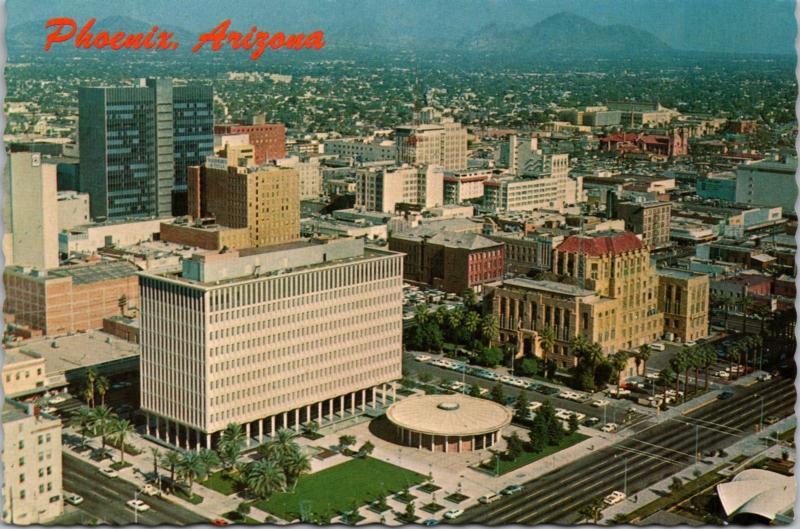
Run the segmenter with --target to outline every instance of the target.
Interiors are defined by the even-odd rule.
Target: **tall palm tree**
[[[472,337],[474,337],[478,330],[480,325],[480,317],[478,313],[473,311],[468,311],[464,317],[463,325],[468,334]]]
[[[546,365],[548,355],[552,354],[554,348],[555,342],[555,338],[553,330],[550,326],[545,326],[539,333],[540,345],[542,352],[542,365]]]
[[[429,308],[427,304],[421,304],[416,306],[415,311],[414,321],[417,326],[422,326],[429,321],[430,315]]]
[[[161,459],[161,464],[165,467],[170,468],[170,478],[171,484],[175,482],[176,471],[181,460],[181,454],[176,451],[170,450],[163,455]]]
[[[88,384],[84,388],[82,394],[85,402],[92,408],[94,408],[93,396],[94,394],[94,388]]]
[[[120,460],[123,464],[125,451],[124,450],[126,437],[134,432],[134,427],[128,420],[122,419],[116,419],[111,422],[109,434],[113,437],[115,443],[118,443],[118,447],[120,451]]]
[[[675,381],[676,377],[675,372],[673,368],[669,366],[667,366],[659,372],[659,380],[666,389]]]
[[[103,405],[101,405],[92,409],[92,416],[91,425],[95,433],[101,435],[101,442],[102,452],[105,453],[107,437],[111,432],[113,422],[117,415],[109,408]]]
[[[611,367],[612,367],[617,379],[617,396],[618,398],[621,387],[621,383],[622,375],[627,364],[629,353],[628,351],[619,350],[610,357],[609,360]]]
[[[711,365],[716,362],[717,358],[716,350],[711,346],[708,345],[701,348],[702,353],[701,358],[702,362],[705,372],[704,389],[707,390],[709,383],[709,373]]]
[[[88,392],[88,398],[87,402],[91,400],[91,405],[93,408],[95,403],[94,396],[95,388],[95,384],[97,377],[96,371],[91,367],[87,369],[86,376],[86,385],[87,389],[84,394],[86,396]]]
[[[297,482],[302,474],[310,472],[311,468],[308,457],[299,449],[292,449],[286,456],[283,463],[283,468],[286,479],[287,485],[291,487],[292,491],[295,489]]]
[[[602,512],[606,506],[601,499],[595,499],[579,509],[579,515],[586,520],[592,519],[593,524],[597,525],[603,515]]]
[[[739,302],[739,306],[742,313],[742,328],[741,330],[742,334],[747,334],[747,330],[746,326],[747,322],[747,318],[751,311],[754,305],[754,301],[746,293]]]
[[[481,320],[480,326],[482,335],[488,345],[494,340],[496,339],[499,333],[499,323],[497,317],[491,313],[484,316]]]
[[[240,424],[234,423],[229,423],[223,431],[221,435],[220,442],[231,442],[240,444],[244,443],[245,439],[245,435],[242,428]]]
[[[208,470],[203,459],[197,451],[183,451],[180,455],[179,461],[176,467],[179,476],[188,482],[189,493],[189,497],[193,497],[193,485],[195,481],[203,479],[207,474]]]
[[[86,446],[86,435],[87,431],[91,426],[93,419],[91,407],[82,406],[71,416],[70,423],[77,428],[81,436],[81,446]]]
[[[229,423],[222,433],[217,448],[219,458],[223,463],[228,472],[234,469],[245,443],[245,435],[240,425],[236,423]]]
[[[198,452],[198,456],[205,467],[207,473],[211,473],[212,470],[220,465],[221,462],[220,459],[215,451],[208,449],[202,449]]]
[[[679,350],[669,361],[669,366],[675,374],[675,384],[676,398],[679,391],[679,383],[680,375],[686,367],[687,362],[685,356],[684,350]],[[686,389],[684,385],[684,390]]]
[[[294,438],[296,435],[293,431],[283,428],[277,431],[275,436],[267,443],[259,447],[259,452],[267,459],[277,464],[282,466],[284,460],[287,454],[297,446]]]
[[[646,364],[651,356],[653,351],[652,347],[648,344],[644,344],[640,346],[635,354],[635,358],[638,372],[638,370],[641,363],[642,369],[641,371],[643,376],[646,376]]]
[[[161,453],[158,447],[149,447],[150,452],[153,457],[154,471],[154,475],[156,479],[159,479],[159,462],[161,455]]]
[[[101,399],[101,405],[105,405],[104,399],[110,387],[109,379],[104,376],[101,376],[96,379],[95,384],[96,391],[100,395]]]
[[[266,499],[273,493],[277,491],[283,491],[286,486],[286,479],[282,470],[272,462],[266,459],[262,459],[251,464],[247,470],[246,477],[246,484],[249,490],[258,497]]]

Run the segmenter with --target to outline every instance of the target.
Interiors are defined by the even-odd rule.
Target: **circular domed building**
[[[413,396],[397,402],[387,410],[386,417],[394,425],[398,442],[404,445],[433,451],[458,453],[489,448],[499,440],[500,431],[511,422],[512,414],[507,408],[492,401],[456,394],[458,395],[431,395]]]

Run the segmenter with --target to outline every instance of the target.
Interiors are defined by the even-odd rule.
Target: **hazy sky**
[[[297,30],[324,29],[330,35],[368,33],[392,39],[396,35],[417,35],[428,37],[444,34],[456,37],[471,34],[490,24],[518,27],[530,26],[559,11],[567,11],[584,16],[600,24],[626,24],[650,32],[677,49],[753,53],[792,53],[796,28],[793,0],[298,0],[247,0],[225,1],[203,0],[6,0],[9,28],[24,22],[39,21],[55,16],[70,16],[80,21],[93,17],[100,19],[116,15],[128,16],[149,23],[181,26],[194,32],[206,31],[223,19],[230,18],[246,30],[252,22],[266,29]]]

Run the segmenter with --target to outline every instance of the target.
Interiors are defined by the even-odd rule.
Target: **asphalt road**
[[[464,381],[469,385],[476,383],[482,387],[489,389],[494,386],[496,382],[432,365],[426,362],[419,362],[413,359],[418,353],[405,353],[403,363],[403,373],[427,373],[436,378],[457,381]],[[601,422],[598,426],[602,424],[604,417],[604,409],[594,407],[587,403],[580,403],[560,398],[556,395],[546,396],[531,390],[525,390],[506,384],[502,384],[505,395],[517,397],[519,393],[524,392],[529,401],[539,401],[550,400],[555,407],[582,413],[589,417],[597,417]],[[622,400],[608,399],[612,403],[606,406],[605,415],[606,422],[614,422],[621,425],[626,415],[626,411],[630,406],[630,401]]]
[[[523,493],[507,497],[495,504],[474,506],[453,523],[490,525],[509,524],[575,523],[579,518],[578,511],[594,499],[603,497],[615,490],[622,490],[627,486],[628,497],[693,464],[695,460],[695,445],[700,453],[727,447],[749,433],[761,420],[761,397],[764,397],[764,415],[788,416],[793,414],[796,395],[792,380],[782,378],[756,384],[748,388],[735,388],[733,397],[725,401],[718,400],[689,414],[642,428],[633,436],[526,483]]]
[[[113,525],[126,525],[134,523],[134,511],[124,503],[134,498],[136,486],[118,478],[108,478],[100,474],[94,467],[65,452],[63,454],[63,488],[70,493],[80,494],[85,500],[77,507],[88,514]],[[140,495],[139,499],[151,506],[150,510],[138,514],[138,524],[153,526],[162,525],[185,525],[209,522],[206,518],[164,499]]]

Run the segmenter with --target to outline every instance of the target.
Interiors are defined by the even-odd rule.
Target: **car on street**
[[[479,502],[482,504],[488,504],[492,503],[501,499],[501,495],[494,493],[490,493],[479,498]]]
[[[232,523],[227,520],[223,518],[215,518],[210,520],[211,523],[216,526],[222,526],[229,525]]]
[[[75,506],[79,505],[84,501],[83,497],[77,494],[69,494],[65,496],[64,500],[71,505]]]
[[[69,398],[63,394],[59,394],[49,399],[49,403],[52,404],[59,404],[64,402]]]
[[[521,485],[515,484],[514,485],[510,485],[501,490],[500,493],[502,495],[512,495],[521,492],[523,489]]]
[[[434,519],[425,519],[427,520],[423,521],[422,525],[427,526],[434,526],[439,524],[440,523],[438,520]]]
[[[535,390],[545,395],[550,396],[557,394],[559,391],[558,389],[550,386],[541,386],[540,389]]]
[[[137,499],[133,499],[126,502],[126,506],[127,505],[134,510],[140,512],[144,512],[150,509],[150,506],[141,500]]]
[[[780,421],[780,417],[772,415],[770,416],[769,416],[764,419],[764,423],[767,425],[771,425],[775,424]]]
[[[510,384],[513,379],[512,377],[507,375],[504,375],[500,377],[500,381],[504,383]]]
[[[724,391],[717,396],[718,400],[727,400],[733,397],[733,393],[729,391]]]
[[[457,518],[463,514],[465,510],[461,509],[451,509],[447,511],[446,511],[444,515],[445,518],[449,519],[453,519]]]
[[[146,495],[151,496],[159,496],[161,495],[161,491],[157,488],[154,486],[150,484],[145,484],[140,490],[140,492]]]
[[[536,411],[536,410],[542,406],[542,403],[537,401],[532,401],[527,407],[527,409],[532,412]]]
[[[616,504],[624,500],[626,496],[623,492],[619,491],[614,491],[606,496],[603,501],[607,505],[611,506]]]
[[[118,477],[118,473],[114,470],[109,468],[99,468],[98,471],[102,474],[109,478],[114,478]]]
[[[428,355],[417,355],[415,358],[416,361],[421,362],[427,362],[431,360],[431,357]]]
[[[600,399],[592,402],[591,405],[594,407],[601,408],[609,405],[610,403],[608,400],[604,399]]]
[[[615,423],[606,423],[601,429],[601,431],[606,432],[615,432],[617,429],[617,424]]]
[[[683,344],[687,347],[693,347],[697,345],[697,342],[695,341],[688,341]]]
[[[663,343],[657,342],[650,344],[650,348],[656,351],[663,351],[667,348],[666,347]]]
[[[600,422],[600,419],[596,417],[589,417],[583,422],[584,426],[590,427],[594,426]]]

